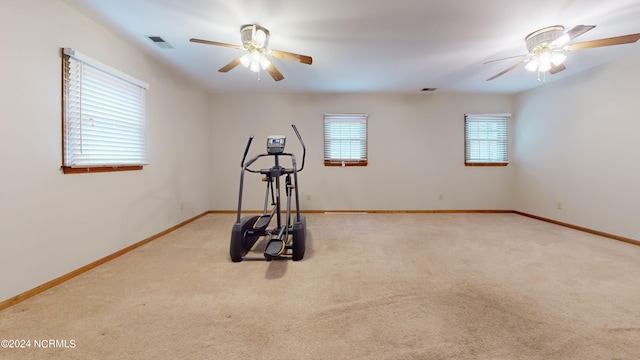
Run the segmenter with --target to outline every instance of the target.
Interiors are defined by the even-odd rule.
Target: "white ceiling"
[[[178,70],[212,92],[262,92],[266,93],[335,92],[419,93],[422,88],[433,87],[439,92],[466,92],[515,93],[541,86],[534,74],[520,67],[492,81],[485,80],[521,60],[515,58],[483,65],[486,61],[526,53],[524,37],[535,30],[552,25],[564,25],[567,29],[580,24],[596,24],[596,28],[574,40],[579,42],[640,32],[640,0],[632,0],[373,0],[64,0],[69,4],[166,64]],[[314,57],[312,66],[278,59],[272,61],[286,78],[276,83],[263,71],[259,82],[256,74],[240,66],[225,74],[216,71],[241,54],[241,50],[189,42],[190,37],[240,45],[239,26],[255,22],[271,30],[270,48]],[[640,42],[571,52],[565,63],[567,70],[546,78],[548,83],[612,60],[640,52]],[[162,49],[148,39],[147,35],[160,36],[172,45],[174,49]]]

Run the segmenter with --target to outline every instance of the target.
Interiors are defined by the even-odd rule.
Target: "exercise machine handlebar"
[[[297,171],[299,172],[303,170],[305,161],[306,150],[305,145],[300,134],[297,129],[298,128],[294,125],[296,124],[293,124],[291,125],[298,139],[302,146],[303,152],[302,158],[302,162],[301,166]]]
[[[241,163],[241,168],[244,167],[244,163],[253,139],[255,135],[251,134],[248,140],[244,153]]]

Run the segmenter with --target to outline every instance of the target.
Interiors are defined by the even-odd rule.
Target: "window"
[[[324,114],[324,162],[325,166],[366,166],[368,161],[367,158],[367,114]]]
[[[508,163],[508,122],[510,118],[510,114],[465,114],[465,166],[506,166]]]
[[[64,48],[62,53],[63,113],[63,139],[62,143],[63,161],[62,169],[64,173],[80,173],[106,171],[139,170],[146,164],[145,93],[149,86],[142,82],[85,56],[71,49]]]

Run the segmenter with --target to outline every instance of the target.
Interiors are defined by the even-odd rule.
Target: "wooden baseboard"
[[[591,229],[562,222],[514,210],[301,210],[302,213],[317,213],[322,214],[326,213],[337,214],[343,213],[360,214],[366,213],[371,214],[414,213],[418,214],[421,213],[512,213],[570,228],[581,231],[635,245],[640,246],[640,241]],[[235,214],[237,212],[233,210],[213,210],[209,213],[222,213],[226,214],[231,213]],[[246,213],[262,213],[262,210],[247,210]]]
[[[306,213],[357,213],[380,214],[385,214],[406,213],[410,214],[433,213],[512,213],[512,210],[437,210],[320,210],[300,211]]]
[[[608,238],[620,241],[638,246],[640,246],[640,241],[616,235],[595,230],[558,221],[534,215],[517,211],[513,211],[513,213],[531,218],[538,220],[547,222],[577,230]]]
[[[138,242],[105,257],[95,261],[71,272],[54,279],[50,281],[4,301],[0,302],[0,311],[43,292],[94,268],[109,261],[125,254],[179,228],[209,213],[210,212],[205,212],[180,223],[172,227]]]
[[[376,210],[302,210],[299,212],[309,214],[318,213],[316,214],[333,213],[368,213],[373,214],[378,213],[382,214],[387,213],[513,213],[513,210],[381,210]],[[216,214],[236,214],[237,210],[211,210],[207,213]],[[255,213],[262,213],[262,210],[243,210],[242,213],[252,214]]]

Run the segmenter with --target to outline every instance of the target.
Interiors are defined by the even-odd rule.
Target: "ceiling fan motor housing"
[[[564,34],[564,26],[559,25],[555,25],[538,30],[526,36],[525,39],[526,47],[530,53],[534,53],[537,47],[544,46],[549,44],[560,37]]]
[[[241,37],[242,43],[244,48],[250,51],[257,49],[259,50],[263,50],[267,48],[269,39],[269,31],[265,28],[259,25],[255,24],[250,24],[241,26]]]

